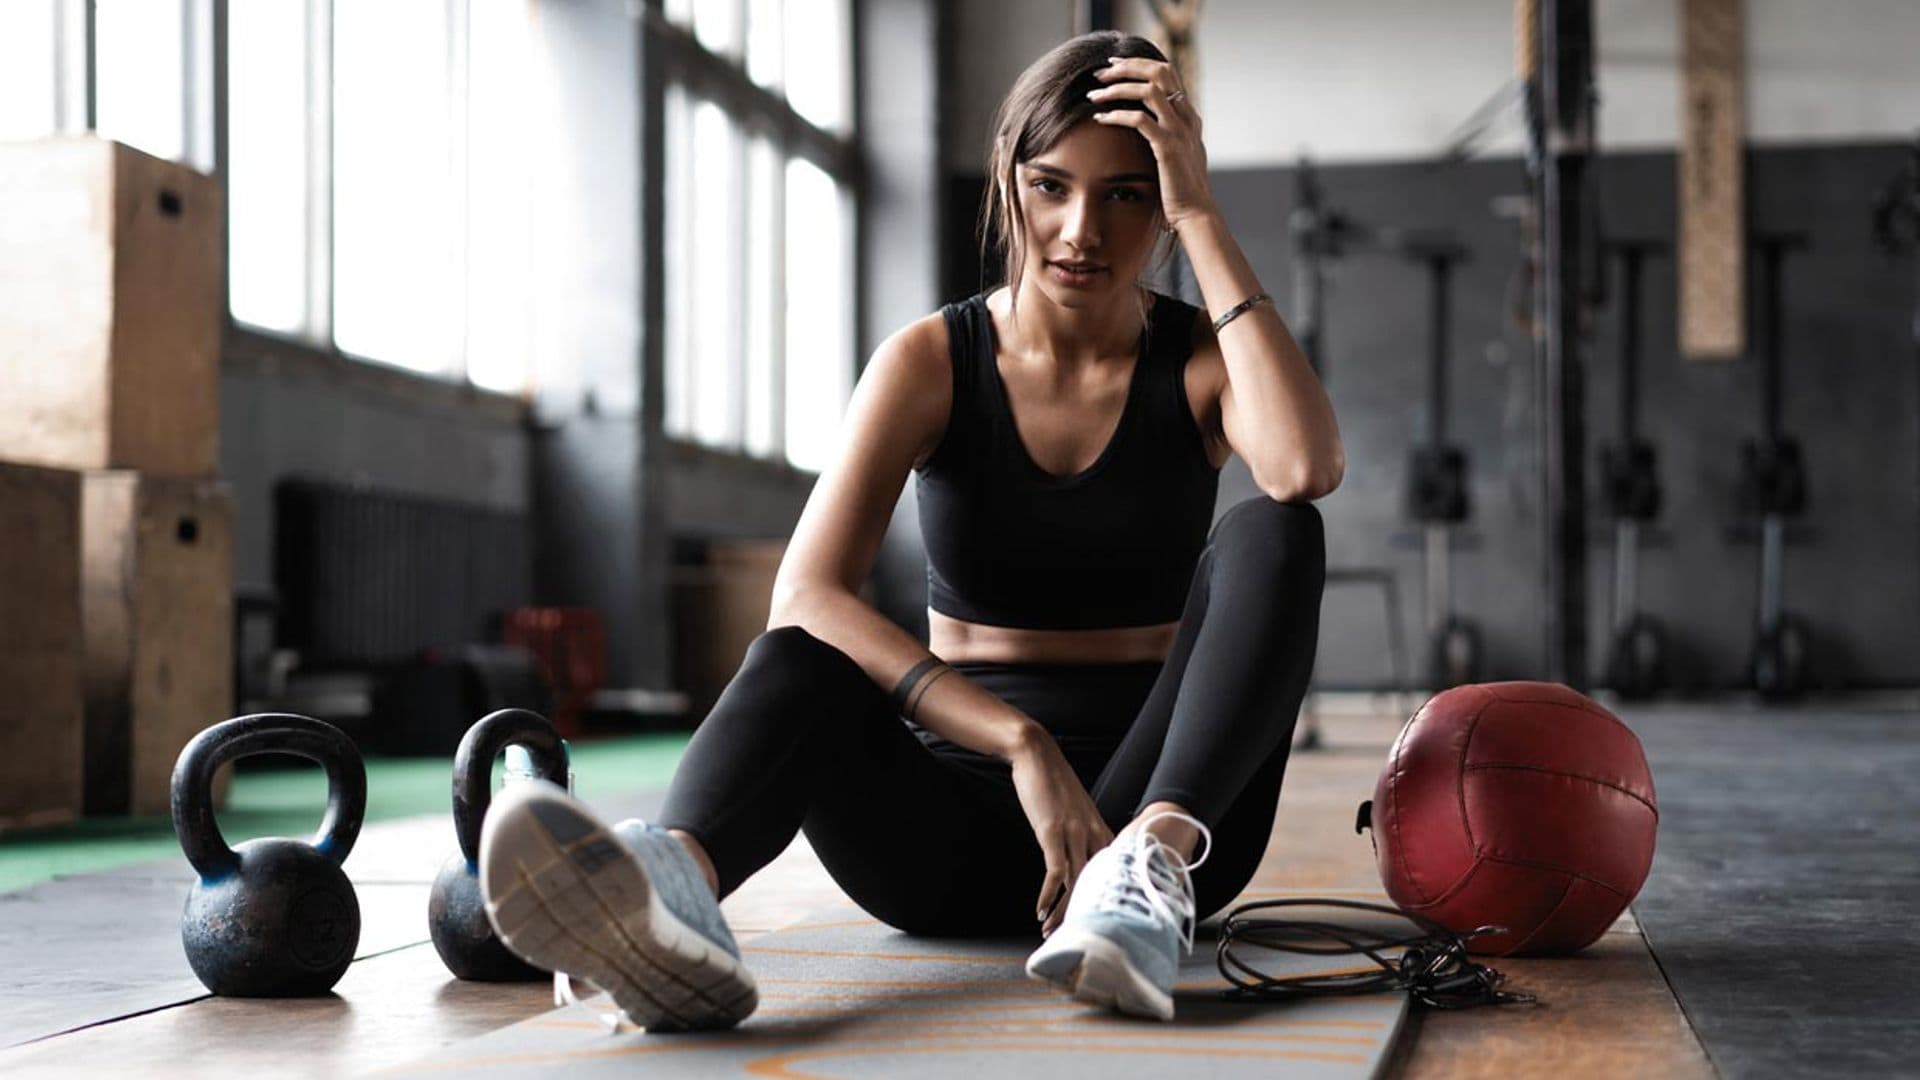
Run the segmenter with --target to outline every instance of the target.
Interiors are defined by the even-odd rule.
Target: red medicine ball
[[[1592,943],[1612,924],[1643,885],[1653,856],[1658,812],[1650,774],[1640,742],[1624,724],[1596,702],[1562,685],[1538,682],[1506,682],[1456,687],[1430,698],[1401,731],[1377,783],[1371,814],[1376,861],[1387,893],[1398,906],[1460,932],[1494,924],[1508,930],[1470,940],[1471,951],[1496,955],[1570,953]]]

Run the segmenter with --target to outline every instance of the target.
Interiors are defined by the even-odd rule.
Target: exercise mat
[[[1222,1000],[1227,983],[1215,966],[1214,941],[1202,933],[1175,986],[1176,1018],[1169,1023],[1125,1017],[1081,1004],[1023,975],[1023,961],[1039,940],[921,938],[899,933],[847,904],[744,944],[743,953],[760,986],[760,1007],[745,1023],[728,1032],[654,1035],[624,1027],[612,1035],[603,1020],[614,1006],[603,994],[447,1048],[384,1075],[510,1075],[535,1070],[565,1070],[569,1076],[628,1075],[642,1069],[655,1076],[751,1075],[829,1077],[1040,1075],[1056,1078],[1270,1077],[1278,1070],[1301,1077],[1370,1077],[1381,1073],[1409,1008],[1406,994],[1386,993],[1269,1004]],[[1355,957],[1312,957],[1263,950],[1248,954],[1261,969],[1275,975],[1357,970]]]

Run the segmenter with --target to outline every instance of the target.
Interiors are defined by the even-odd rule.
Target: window
[[[235,321],[370,360],[505,391],[525,391],[530,383],[531,166],[524,151],[530,76],[531,3],[506,0],[252,0],[224,3],[226,55],[213,57],[215,0],[5,0],[0,5],[0,139],[91,129],[151,154],[213,170],[215,63],[225,63],[229,297]]]
[[[788,0],[785,42],[788,99],[796,110],[813,125],[842,135],[850,130],[849,28],[844,0]]]
[[[460,263],[451,205],[457,192],[446,6],[438,3],[391,4],[376,0],[335,0],[333,38],[334,338],[344,352],[435,374],[456,374],[460,361],[456,328]]]
[[[303,335],[314,321],[309,314],[308,212],[314,193],[310,185],[309,70],[306,47],[308,16],[306,0],[258,0],[228,7],[229,82],[244,92],[229,96],[228,121],[229,300],[234,319],[288,335]]]
[[[531,79],[529,5],[489,0],[395,4],[377,0],[303,0],[332,21],[306,37],[308,69],[322,73],[308,95],[323,100],[325,121],[308,154],[326,167],[307,169],[328,184],[323,212],[330,226],[313,239],[311,265],[324,265],[325,292],[310,301],[302,335],[354,356],[509,393],[531,389],[532,291],[529,281],[532,231],[531,164],[524,150]],[[233,101],[253,91],[239,83],[241,38],[230,26]],[[236,170],[235,205],[245,196]],[[252,314],[235,301],[236,319]]]
[[[95,0],[96,128],[103,136],[121,141],[158,157],[187,161],[186,5],[180,0]]]
[[[466,374],[474,384],[490,389],[509,392],[531,390],[533,349],[534,179],[528,147],[536,141],[530,120],[533,83],[533,56],[525,3],[478,2],[470,5],[469,32],[467,144],[468,162],[463,234],[467,239],[465,333]]]
[[[37,137],[57,130],[57,6],[52,0],[11,1],[0,4],[0,139],[19,139]]]
[[[218,145],[227,182],[229,301],[235,322],[362,359],[511,393],[530,389],[534,340],[536,163],[534,30],[541,0],[5,0],[0,3],[0,138],[92,129],[148,152],[212,170]],[[667,200],[664,422],[670,436],[817,470],[829,456],[856,370],[851,0],[635,0],[665,13],[640,19],[667,59],[666,159],[652,167]],[[215,19],[223,19],[224,55],[214,55]]]
[[[665,105],[666,297],[665,427],[670,436],[816,470],[827,464],[853,383],[855,287],[850,31],[846,0],[668,0],[665,13],[680,32],[666,35],[670,87]]]
[[[846,401],[850,395],[853,366],[852,317],[852,235],[846,197],[830,176],[808,160],[798,159],[788,162],[786,174],[789,207],[786,250],[788,290],[785,325],[790,357],[786,380],[789,457],[797,463],[825,463]]]

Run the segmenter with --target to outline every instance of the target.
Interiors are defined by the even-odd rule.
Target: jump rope
[[[1266,1002],[1315,997],[1404,991],[1429,1008],[1453,1010],[1480,1006],[1536,1003],[1535,995],[1499,989],[1506,976],[1467,957],[1467,940],[1506,929],[1489,926],[1459,934],[1419,915],[1382,905],[1347,900],[1303,898],[1250,902],[1233,909],[1222,921],[1215,958],[1220,972],[1233,985],[1219,994],[1226,1000]],[[1378,969],[1285,976],[1271,974],[1255,966],[1252,959],[1262,949],[1311,956],[1365,955]],[[1288,907],[1343,908],[1390,915],[1410,922],[1420,931],[1401,935],[1310,919],[1285,919],[1255,914]]]

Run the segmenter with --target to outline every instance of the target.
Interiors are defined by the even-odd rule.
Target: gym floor
[[[1429,0],[1383,4],[1285,0],[0,0],[0,1077],[628,1074],[826,1077],[1920,1077],[1920,167],[1920,4],[1910,0]],[[1391,991],[1256,1003],[1227,997],[1214,922],[1175,979],[1177,1022],[1156,1025],[1086,1008],[1023,976],[1031,941],[909,938],[852,904],[802,838],[724,903],[762,997],[738,1030],[678,1037],[618,1028],[606,996],[557,1005],[553,985],[456,979],[428,936],[432,883],[455,852],[447,756],[467,725],[499,709],[536,706],[569,741],[579,795],[607,819],[656,814],[690,739],[769,622],[798,621],[879,671],[833,605],[775,605],[773,581],[808,507],[893,497],[824,482],[853,415],[875,422],[852,445],[877,445],[925,410],[854,405],[926,388],[886,377],[902,328],[995,287],[1008,269],[979,233],[997,183],[1018,191],[1031,269],[1069,245],[1107,270],[1027,274],[1057,316],[1075,289],[1118,312],[1136,284],[1216,318],[1218,355],[1067,353],[1055,319],[996,321],[982,369],[1012,467],[1090,462],[1060,503],[1124,490],[1130,465],[1236,445],[1216,478],[1214,518],[1251,499],[1314,496],[1328,557],[1307,715],[1263,864],[1239,900],[1387,900],[1396,865],[1355,822],[1424,687],[1530,681],[1591,693],[1639,736],[1657,795],[1657,837],[1645,885],[1593,944],[1570,956],[1483,959],[1535,1002],[1444,1011]],[[366,818],[345,867],[361,917],[349,956],[338,903],[310,885],[248,895],[251,918],[207,921],[286,934],[346,968],[327,994],[266,1000],[209,993],[182,940],[190,887],[236,876],[186,859],[170,808],[176,759],[208,726],[249,713],[300,714],[304,737],[367,755]],[[1637,854],[1653,801],[1614,754],[1552,762],[1590,749],[1546,708],[1521,710],[1536,756],[1494,754],[1430,790],[1471,820],[1532,826],[1552,850],[1476,847],[1453,895],[1574,914]],[[872,553],[857,602],[929,650],[929,523],[954,523],[906,479]],[[329,789],[321,769],[263,756],[239,763],[217,817],[226,840],[313,836]],[[1107,79],[1175,137],[1134,143],[1079,113],[1083,85],[1061,82],[1025,135],[993,130],[1036,60],[1080,37],[1074,80]],[[991,176],[992,154],[1058,124],[1060,163],[1129,148],[1158,162]],[[1085,640],[994,625],[965,644],[1025,656],[1149,640],[1113,625]],[[1371,974],[1357,959],[1273,953],[1268,970],[1298,975]],[[1485,884],[1556,874],[1552,893]],[[1426,833],[1401,850],[1450,855]]]
[[[1405,1015],[1376,1076],[1652,1076],[1895,1075],[1920,1069],[1920,1026],[1907,976],[1919,956],[1910,910],[1920,866],[1887,853],[1915,851],[1920,792],[1909,782],[1920,756],[1891,736],[1913,703],[1886,697],[1873,702],[1762,710],[1734,705],[1621,709],[1646,746],[1663,810],[1651,879],[1630,911],[1595,945],[1574,957],[1494,960],[1511,987],[1537,994],[1540,1004]],[[216,999],[199,990],[178,951],[177,914],[188,876],[178,856],[65,875],[0,895],[9,977],[1,998],[4,1075],[455,1073],[587,1065],[674,1039],[606,1031],[586,1015],[606,1000],[554,1010],[547,984],[475,984],[452,979],[425,938],[426,886],[452,840],[445,814],[432,813],[371,822],[349,862],[367,920],[359,958],[331,996],[295,1001]],[[1319,695],[1322,748],[1295,755],[1267,862],[1246,896],[1378,896],[1379,881],[1367,840],[1351,829],[1356,804],[1369,795],[1406,703],[1385,695]],[[1368,1072],[1318,1061],[1313,1029],[1299,1029],[1250,1060],[1246,1036],[1181,1045],[1179,1059],[1158,1059],[1153,1026],[1089,1018],[1069,1007],[1050,1026],[1021,1021],[1022,1042],[988,1046],[1007,1019],[978,1015],[966,1069],[993,1068],[992,1057],[1038,1054],[1050,1039],[1130,1047],[1154,1061],[1155,1075],[1237,1075],[1251,1064]],[[772,932],[827,915],[862,922],[800,840],[724,905],[752,963]],[[578,773],[583,794],[605,814],[649,813],[672,747],[585,747]],[[834,1055],[874,1062],[876,1035],[857,1026],[862,1005],[846,1000],[836,1014],[853,1027],[809,1029],[802,1044],[811,1069],[767,1075],[852,1075]],[[887,1034],[886,1053],[912,1056],[916,1076],[944,1071],[935,1051],[952,1039],[926,1015],[906,1033]],[[847,944],[836,948],[863,979],[899,985],[904,961]],[[781,1032],[780,1008],[739,1029],[750,1047]],[[674,1054],[646,1066],[659,1075],[707,1075],[693,1059]],[[1234,1005],[1240,1019],[1301,1017],[1295,1005]],[[974,977],[1018,980],[1017,953]],[[249,812],[244,776],[231,815],[237,833]],[[23,844],[0,844],[0,856],[15,863]],[[1128,1075],[1125,1062],[1104,1064],[1103,1076]]]

